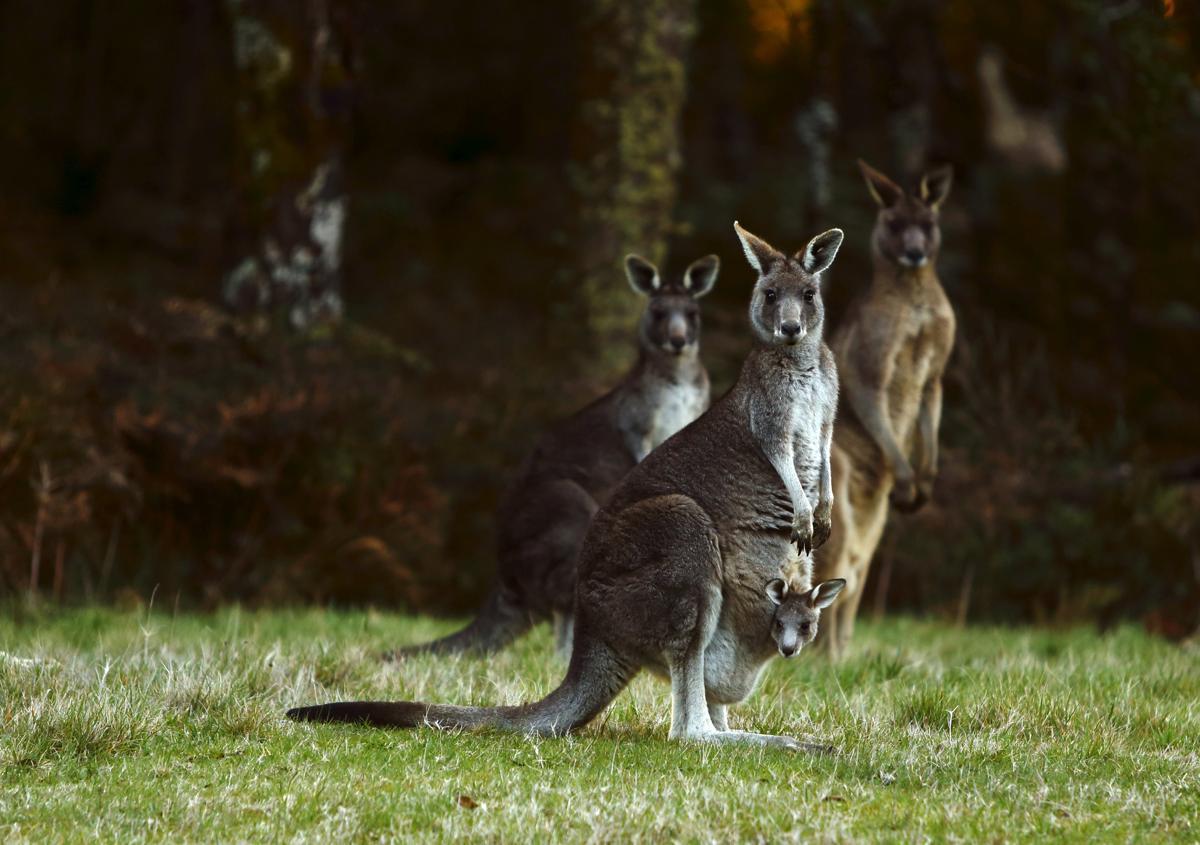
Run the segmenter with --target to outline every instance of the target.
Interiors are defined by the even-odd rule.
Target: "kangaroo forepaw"
[[[808,554],[814,547],[814,524],[811,516],[798,516],[794,520],[791,533],[791,542],[795,543],[799,552]]]
[[[814,518],[812,544],[813,549],[819,548],[828,540],[832,532],[832,519],[831,512],[821,514],[817,514]]]
[[[893,507],[901,513],[912,513],[918,510],[926,502],[926,497],[922,495],[918,486],[915,481],[909,480],[905,482],[897,481],[888,497]]]

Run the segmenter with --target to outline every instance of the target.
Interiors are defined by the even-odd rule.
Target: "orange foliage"
[[[51,588],[55,594],[107,594],[123,585],[174,590],[195,601],[241,600],[387,602],[420,600],[441,572],[448,506],[415,442],[420,431],[410,408],[415,382],[387,349],[356,341],[350,333],[313,344],[282,343],[199,301],[175,298],[129,311],[109,305],[103,322],[91,317],[103,309],[81,297],[66,302],[61,295],[44,307],[66,326],[70,343],[50,343],[41,313],[23,313],[15,323],[27,334],[0,350],[0,362],[12,376],[0,391],[0,591]]]
[[[808,15],[812,0],[748,0],[751,24],[757,35],[753,50],[755,59],[765,64],[777,60],[793,42],[807,44],[811,31],[811,22]]]

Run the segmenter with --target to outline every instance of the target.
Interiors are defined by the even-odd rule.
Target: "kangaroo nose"
[[[914,265],[920,265],[924,260],[925,256],[923,251],[914,249],[910,249],[905,251],[905,256],[910,263]]]
[[[780,330],[782,334],[789,338],[794,338],[799,336],[802,330],[802,326],[800,322],[796,321],[786,321],[780,324]]]
[[[685,346],[687,342],[686,337],[680,336],[672,336],[670,339],[670,343],[676,351],[682,350]]]
[[[795,655],[798,650],[796,646],[786,646],[781,644],[779,647],[780,654],[785,658],[789,658]]]

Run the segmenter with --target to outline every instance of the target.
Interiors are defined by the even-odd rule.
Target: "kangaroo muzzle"
[[[794,656],[801,650],[801,643],[799,637],[794,635],[789,636],[785,635],[779,639],[778,646],[778,650],[781,656],[785,658],[789,658]]]
[[[910,228],[904,235],[902,243],[902,250],[898,258],[901,265],[913,268],[919,268],[927,262],[927,243],[924,235],[914,228]]]
[[[687,322],[683,315],[676,314],[671,316],[668,326],[667,337],[667,345],[670,350],[678,354],[688,345],[688,333]]]
[[[803,320],[802,310],[798,304],[789,302],[784,304],[780,309],[778,326],[776,331],[776,335],[790,344],[796,343],[806,335],[807,327]]]

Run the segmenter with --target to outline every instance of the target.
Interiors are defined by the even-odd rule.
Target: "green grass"
[[[248,612],[234,609],[210,616],[87,610],[56,611],[10,606],[0,622],[0,841],[344,841],[481,839],[491,841],[1016,841],[1200,841],[1200,656],[1127,629],[1102,637],[1083,630],[1055,632],[977,628],[964,631],[903,619],[862,627],[853,657],[833,669],[812,655],[774,663],[753,699],[730,715],[734,726],[831,741],[839,753],[815,756],[752,748],[690,747],[666,742],[670,698],[665,684],[644,675],[594,725],[568,740],[298,725],[280,717],[286,706],[347,697],[412,698],[469,703],[515,702],[545,692],[558,681],[563,668],[544,629],[493,660],[416,658],[391,667],[376,660],[383,648],[432,636],[448,624],[378,613]]]

